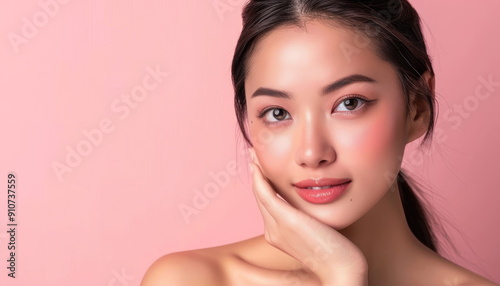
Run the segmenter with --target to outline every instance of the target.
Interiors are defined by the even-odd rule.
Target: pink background
[[[133,0],[96,1],[43,1],[39,3],[58,3],[45,9],[36,1],[11,1],[0,4],[0,85],[2,89],[0,161],[1,186],[0,201],[0,285],[9,285],[138,285],[148,266],[160,256],[170,252],[230,243],[263,233],[262,221],[251,192],[242,139],[237,130],[230,77],[230,61],[241,26],[241,11],[244,1],[231,0],[185,1]],[[498,170],[500,138],[499,126],[500,86],[482,87],[482,78],[500,82],[499,1],[452,1],[412,0],[421,15],[437,75],[437,89],[440,113],[434,147],[424,156],[408,151],[403,165],[433,190],[426,195],[443,218],[443,222],[461,256],[449,253],[449,259],[500,283],[500,247]],[[17,221],[17,279],[7,278],[7,183],[6,174],[14,170],[18,176]],[[55,161],[64,165],[70,148],[88,153],[58,178],[53,168]],[[91,145],[83,133],[99,128],[102,120],[106,132]],[[211,197],[193,206],[196,190],[209,192]],[[138,94],[134,107],[127,107],[120,96]],[[197,212],[185,220],[179,209],[182,205],[192,207]],[[148,77],[147,67],[167,73],[156,80]],[[466,113],[455,112],[454,105],[466,106]],[[13,34],[24,38],[24,42],[11,42]],[[475,90],[491,95],[479,100]],[[37,26],[29,31],[23,18]],[[227,7],[223,13],[214,8],[218,5]],[[237,165],[239,172],[231,170]]]

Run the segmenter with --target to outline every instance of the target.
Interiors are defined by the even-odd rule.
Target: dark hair
[[[432,65],[421,30],[419,15],[407,0],[361,0],[357,1],[347,0],[250,0],[242,11],[243,27],[235,49],[231,68],[233,85],[235,93],[235,110],[239,127],[247,143],[252,146],[245,129],[244,123],[246,116],[246,100],[244,86],[246,76],[248,72],[247,63],[258,41],[267,33],[278,27],[294,25],[302,28],[306,20],[333,20],[343,26],[360,33],[369,40],[370,46],[380,58],[392,64],[397,72],[405,98],[406,114],[410,111],[412,97],[416,100],[421,100],[429,106],[430,112],[430,118],[428,128],[420,147],[432,139],[435,120],[435,96],[422,79],[422,74],[428,70],[434,77]],[[416,189],[410,178],[400,170],[397,176],[397,180],[402,203],[408,225],[416,238],[433,251],[437,252],[435,235],[431,227],[424,207],[413,189]]]

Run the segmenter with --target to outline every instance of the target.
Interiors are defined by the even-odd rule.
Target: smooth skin
[[[367,46],[351,54],[341,47],[356,47],[360,35],[333,23],[312,20],[307,22],[306,29],[285,26],[274,30],[260,40],[249,62],[249,71],[245,83],[247,102],[248,128],[253,147],[249,149],[252,159],[252,188],[265,225],[264,235],[228,245],[169,254],[160,258],[149,268],[142,281],[141,286],[178,285],[346,285],[350,286],[475,285],[497,285],[482,277],[447,260],[429,249],[417,240],[407,225],[394,176],[400,169],[405,146],[425,134],[430,117],[428,106],[413,99],[410,113],[405,115],[403,94],[395,68],[381,59]],[[335,201],[324,204],[313,204],[305,201],[292,189],[292,184],[302,180],[321,177],[348,178],[353,181],[346,192]],[[325,86],[351,75],[364,75],[373,81],[352,81],[323,95]],[[281,97],[271,96],[273,92],[262,92],[257,96],[251,96],[259,87],[281,91]],[[434,78],[427,72],[421,78],[434,91]],[[345,99],[352,95],[358,95],[364,99]]]

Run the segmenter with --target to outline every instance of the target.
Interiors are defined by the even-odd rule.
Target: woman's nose
[[[295,139],[298,143],[296,153],[296,162],[297,164],[305,167],[316,168],[331,164],[337,159],[330,132],[327,127],[326,123],[321,121],[319,118],[309,118],[300,126]]]

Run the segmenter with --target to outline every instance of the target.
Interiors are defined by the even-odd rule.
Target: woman
[[[250,147],[253,188],[265,225],[265,235],[228,245],[166,255],[155,262],[145,275],[142,285],[443,285],[496,285],[490,281],[445,259],[437,253],[434,236],[429,226],[424,210],[400,168],[406,145],[424,135],[422,143],[431,141],[435,118],[434,74],[421,31],[418,14],[407,1],[285,0],[253,0],[246,5],[243,12],[243,28],[234,55],[232,67],[236,114],[241,131]]]

